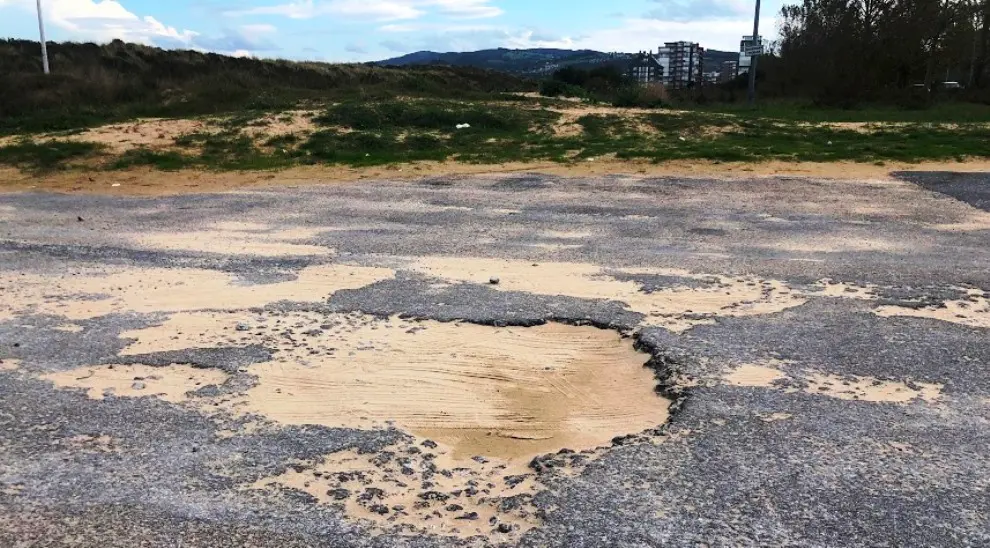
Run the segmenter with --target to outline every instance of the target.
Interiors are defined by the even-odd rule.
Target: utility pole
[[[42,54],[43,70],[46,75],[50,73],[49,63],[45,33],[44,22],[42,10],[41,0],[37,0],[37,9],[40,34],[40,41]]]
[[[750,105],[754,105],[756,98],[756,77],[757,63],[759,55],[754,50],[754,54],[750,56],[749,80],[748,97],[748,101]],[[756,0],[755,14],[754,19],[754,26],[751,45],[754,49],[758,46],[762,47],[762,42],[759,36],[759,25],[761,1]]]

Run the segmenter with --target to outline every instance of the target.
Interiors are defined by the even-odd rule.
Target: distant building
[[[650,52],[640,52],[634,56],[629,68],[629,76],[634,80],[642,85],[644,85],[661,82],[664,74],[664,69],[656,57]]]
[[[720,83],[726,83],[735,79],[739,74],[739,61],[724,61],[720,67],[718,81]]]
[[[662,81],[667,89],[684,89],[702,85],[704,81],[702,62],[704,51],[698,43],[682,41],[678,42],[667,42],[658,51],[657,59],[663,68],[663,76]]]

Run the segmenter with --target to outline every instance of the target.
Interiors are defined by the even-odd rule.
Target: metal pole
[[[43,68],[45,74],[49,74],[50,72],[48,55],[43,16],[42,9],[41,0],[37,0],[37,9],[40,34],[40,41],[42,54]]]
[[[751,55],[749,73],[749,78],[748,101],[750,105],[754,105],[756,98],[756,75],[758,55]],[[755,46],[759,37],[759,24],[761,0],[756,0],[755,15],[754,17],[753,44]]]

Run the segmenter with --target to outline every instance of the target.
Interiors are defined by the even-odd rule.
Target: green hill
[[[387,67],[359,64],[335,64],[242,58],[192,51],[167,50],[116,41],[103,45],[88,43],[50,43],[52,75],[42,74],[39,42],[0,39],[0,133],[69,129],[141,116],[168,117],[223,113],[239,110],[286,108],[307,101],[323,102],[359,98],[376,99],[399,95],[450,98],[487,96],[497,92],[535,90],[535,84],[505,73],[464,66],[423,66]]]

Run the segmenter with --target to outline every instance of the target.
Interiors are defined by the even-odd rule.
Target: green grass
[[[791,101],[773,101],[751,107],[744,103],[720,104],[683,107],[701,113],[717,113],[730,114],[749,119],[757,119],[761,118],[788,121],[813,123],[830,122],[875,122],[898,123],[990,123],[990,105],[959,102],[941,102],[924,109],[905,109],[890,105],[876,105],[853,109],[823,108],[806,103]]]
[[[495,105],[483,103],[468,103],[432,100],[408,101],[391,100],[376,102],[348,102],[330,107],[324,114],[314,119],[315,123],[325,126],[342,126],[358,130],[389,131],[401,129],[434,130],[448,132],[453,132],[458,124],[469,124],[474,132],[495,133],[518,132],[527,130],[532,124],[538,121],[538,111],[525,110],[509,105]]]
[[[96,143],[54,140],[40,143],[28,141],[20,141],[0,148],[0,164],[13,166],[30,171],[44,172],[62,169],[66,168],[71,161],[93,157],[102,151],[103,147]]]
[[[371,166],[430,160],[489,164],[502,162],[545,160],[572,162],[613,154],[619,158],[655,161],[698,159],[721,161],[850,161],[879,163],[891,161],[954,160],[969,157],[990,157],[990,127],[985,124],[934,124],[924,121],[872,126],[865,131],[819,124],[809,116],[797,121],[796,110],[779,110],[789,116],[763,116],[764,112],[660,111],[644,114],[588,114],[576,120],[583,133],[566,137],[554,135],[553,126],[561,115],[525,101],[404,100],[387,99],[376,101],[346,102],[328,107],[313,121],[324,128],[313,133],[272,136],[258,143],[240,131],[258,120],[258,111],[240,113],[219,124],[220,131],[193,133],[176,138],[174,149],[135,149],[105,163],[112,170],[144,165],[163,170],[190,168],[214,170],[271,170],[297,165],[320,164]],[[33,170],[56,169],[101,152],[99,145],[55,140],[41,145],[23,141],[0,149],[0,162]],[[469,123],[471,128],[455,129],[460,123]]]

